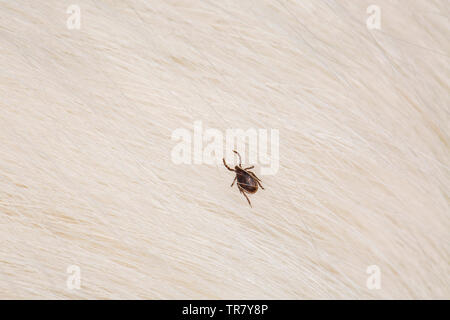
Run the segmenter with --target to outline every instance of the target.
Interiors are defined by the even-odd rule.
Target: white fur
[[[1,1],[0,12],[0,298],[146,298],[227,298],[293,298],[450,298],[449,140],[449,29],[447,1],[241,1],[80,1]],[[260,176],[266,189],[251,196],[253,209],[231,184],[234,175],[221,165],[175,165],[171,160],[171,133],[179,127],[190,129],[197,119],[209,128],[272,128],[280,130],[280,169],[276,175]],[[77,3],[81,10],[81,30],[69,30],[66,25],[68,5]],[[381,7],[381,30],[368,30],[366,9],[371,3]],[[373,264],[381,270],[381,290],[368,290],[366,269]],[[69,290],[66,285],[69,265],[81,267],[81,289]]]

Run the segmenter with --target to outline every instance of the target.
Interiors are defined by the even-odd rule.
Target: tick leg
[[[237,178],[237,177],[236,175],[231,185],[232,188],[234,184]]]
[[[256,175],[255,173],[251,171],[246,171],[249,173],[253,176],[256,180],[261,181]]]
[[[256,180],[256,181],[261,188],[261,189],[265,190],[265,189],[261,184],[259,180]]]
[[[251,207],[252,207],[251,203],[248,197],[245,192],[242,192],[245,197],[247,200],[250,206]]]
[[[234,172],[235,170],[230,168],[226,163],[224,158],[223,157],[223,162],[226,168],[229,170]]]
[[[239,153],[235,150],[232,151],[237,154],[239,158],[239,165],[241,168],[241,157]]]
[[[250,207],[252,207],[251,203],[248,197],[243,189],[238,185],[240,192],[244,195],[248,202],[249,203]]]
[[[255,166],[250,166],[252,167],[244,168],[244,170],[253,169],[254,167]]]
[[[263,186],[262,186],[260,182],[261,180],[258,178],[256,176],[253,172],[247,171],[251,176],[255,178],[255,180],[262,189],[265,190]]]

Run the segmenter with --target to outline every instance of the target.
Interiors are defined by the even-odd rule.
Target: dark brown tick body
[[[257,192],[259,186],[264,190],[263,186],[261,185],[261,181],[253,172],[248,170],[254,168],[253,166],[246,168],[242,168],[241,163],[241,156],[237,151],[233,150],[233,152],[237,154],[239,158],[239,165],[232,169],[226,163],[224,158],[223,163],[227,169],[236,173],[236,175],[231,186],[232,187],[237,179],[237,185],[240,191],[246,198],[251,207],[251,203],[246,193],[252,194]]]

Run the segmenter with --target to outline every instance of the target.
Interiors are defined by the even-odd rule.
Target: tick
[[[241,161],[241,156],[237,151],[233,150],[233,152],[237,154],[239,158],[239,164],[233,169],[226,164],[225,159],[223,159],[223,163],[227,169],[236,173],[236,175],[231,186],[232,188],[237,179],[237,185],[240,192],[244,195],[248,202],[251,207],[252,207],[251,203],[247,195],[247,194],[253,194],[257,192],[259,185],[264,191],[264,187],[260,184],[261,180],[251,171],[248,170],[255,168],[253,166],[246,168],[242,168]]]

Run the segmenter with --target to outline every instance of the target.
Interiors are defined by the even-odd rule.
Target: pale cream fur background
[[[213,1],[149,1],[135,0],[11,1],[0,1],[0,298],[90,299],[225,298],[275,299],[332,298],[450,298],[450,220],[449,9],[449,1],[337,1],[333,0]],[[171,160],[172,132],[181,126],[190,130],[197,119],[210,128],[274,128],[280,131],[280,169],[276,175],[260,176],[266,189],[252,196],[252,209],[235,187],[229,188],[234,176],[221,165],[175,165]],[[366,8],[373,3],[381,8],[381,30],[368,30]],[[81,30],[68,30],[66,9],[73,3],[81,8]],[[377,264],[381,272],[381,290],[368,290],[366,267]],[[81,268],[81,289],[67,289],[67,268],[73,264]]]

